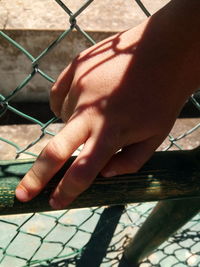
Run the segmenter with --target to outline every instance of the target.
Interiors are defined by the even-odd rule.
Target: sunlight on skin
[[[138,171],[167,136],[173,125],[176,118],[187,99],[200,85],[199,69],[200,61],[200,38],[199,34],[200,22],[200,1],[175,0],[170,2],[163,8],[136,28],[117,34],[82,52],[59,76],[51,91],[51,107],[55,114],[61,117],[66,123],[65,127],[51,140],[41,153],[31,169],[22,180],[16,189],[16,196],[21,201],[28,201],[37,195],[77,149],[80,145],[85,144],[78,156],[66,173],[51,196],[50,205],[56,209],[64,208],[80,194],[89,187],[99,172],[108,177],[119,174],[129,173]]]

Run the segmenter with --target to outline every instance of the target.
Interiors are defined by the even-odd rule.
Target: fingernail
[[[25,189],[24,190],[22,186],[20,186],[16,188],[15,193],[16,196],[19,201],[25,202],[29,200],[29,196],[27,191]]]
[[[57,210],[62,209],[62,207],[60,203],[58,202],[53,198],[52,197],[49,201],[49,203],[52,208]]]
[[[116,172],[112,170],[113,171],[106,171],[101,174],[105,177],[109,177],[107,178],[115,176],[118,174]]]

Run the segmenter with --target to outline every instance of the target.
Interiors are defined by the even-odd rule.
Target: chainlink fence
[[[0,227],[1,231],[0,242],[0,266],[12,267],[27,266],[118,266],[124,248],[130,239],[141,226],[156,203],[139,203],[125,206],[87,208],[83,209],[7,216],[0,216]],[[15,158],[36,157],[34,147],[52,136],[62,127],[57,118],[53,117],[46,121],[41,121],[17,108],[15,104],[15,98],[23,91],[33,78],[37,81],[39,76],[51,83],[56,81],[40,67],[46,56],[52,50],[59,49],[59,45],[63,40],[67,40],[75,29],[91,45],[96,43],[91,35],[79,26],[77,19],[94,0],[83,1],[82,5],[73,13],[63,1],[54,0],[66,13],[66,19],[69,19],[70,26],[64,31],[39,54],[34,56],[11,37],[4,31],[0,31],[0,45],[12,46],[27,57],[30,63],[31,71],[14,90],[10,90],[7,94],[0,93],[0,117],[4,118],[7,112],[13,113],[23,119],[29,121],[30,125],[36,133],[31,141],[22,145],[17,142],[17,135],[23,134],[25,140],[30,140],[23,125],[16,126],[16,138],[12,140],[8,139],[8,131],[12,131],[13,126],[1,126],[0,146],[2,150],[2,158],[5,150],[11,150]],[[152,254],[139,265],[143,267],[152,266],[200,266],[200,234],[199,215],[196,216],[165,242]],[[160,150],[179,149],[190,149],[199,146],[198,136],[200,124],[198,119],[178,119],[168,138],[161,146]],[[200,116],[200,106],[199,99],[195,93],[188,101]],[[149,12],[145,7],[145,2],[136,1],[146,15],[150,16]],[[0,65],[5,63],[2,57]]]

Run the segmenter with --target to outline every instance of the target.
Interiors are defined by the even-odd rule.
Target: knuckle
[[[75,76],[72,84],[75,91],[79,94],[88,89],[89,86],[91,82],[89,77],[86,75],[87,76],[82,76],[80,71],[78,70]]]
[[[36,185],[37,183],[38,187],[41,183],[40,177],[41,178],[33,166],[30,170],[30,174],[32,178],[35,182]]]
[[[65,161],[65,156],[63,150],[63,146],[57,141],[59,140],[52,139],[48,144],[45,149],[45,154],[47,158],[52,159],[52,160],[57,162],[61,162]]]
[[[33,166],[31,169],[30,168],[28,175],[29,173],[28,179],[22,182],[22,186],[29,192],[29,196],[31,193],[31,195],[35,195],[43,186],[43,181],[37,171]]]

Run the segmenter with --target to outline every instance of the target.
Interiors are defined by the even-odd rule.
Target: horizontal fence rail
[[[98,206],[109,205],[114,205],[152,201],[192,197],[200,197],[200,150],[196,149],[191,151],[179,151],[157,152],[144,166],[137,174],[129,174],[110,178],[98,177],[90,188],[71,204],[68,208],[78,208]],[[62,168],[39,196],[27,203],[21,203],[15,199],[15,188],[19,181],[32,165],[33,161],[28,160],[6,161],[0,163],[0,199],[1,203],[0,214],[7,214],[24,213],[39,211],[47,211],[51,209],[48,203],[50,195],[74,159],[70,159],[63,169]]]
[[[91,187],[78,197],[66,210],[58,211],[52,211],[49,205],[49,196],[76,157],[73,156],[55,176],[41,193],[30,202],[22,203],[15,198],[15,188],[24,175],[31,167],[40,151],[34,149],[46,138],[50,138],[56,134],[53,129],[61,125],[61,121],[51,112],[47,99],[39,101],[40,82],[44,81],[45,86],[50,88],[56,79],[49,71],[54,65],[47,69],[47,56],[53,59],[58,51],[62,49],[62,44],[70,56],[69,61],[79,53],[78,49],[72,54],[69,46],[75,45],[75,50],[82,41],[84,49],[100,41],[93,32],[87,32],[79,23],[79,16],[88,16],[84,12],[97,1],[93,0],[80,1],[80,5],[75,11],[68,7],[68,1],[51,0],[56,3],[56,7],[64,12],[69,23],[65,30],[47,31],[52,37],[47,46],[42,43],[35,43],[45,31],[33,30],[39,34],[33,41],[28,34],[21,30],[1,29],[0,34],[0,52],[2,56],[0,64],[7,72],[7,80],[12,79],[11,66],[7,65],[6,56],[12,59],[19,71],[20,78],[12,88],[4,89],[4,78],[0,84],[0,148],[4,147],[0,157],[0,227],[1,231],[0,246],[0,267],[44,266],[111,267],[117,266],[122,267],[138,266],[142,267],[191,266],[200,266],[200,230],[199,223],[200,173],[199,124],[200,110],[200,91],[195,92],[188,100],[178,118],[197,118],[190,123],[188,119],[181,129],[177,128],[169,134],[167,141],[160,149],[164,151],[155,152],[153,156],[138,173],[106,178],[98,176]],[[130,5],[135,2],[148,18],[152,14],[146,7],[147,1],[130,1]],[[29,93],[32,83],[35,83],[34,94],[24,100],[21,95]],[[14,156],[5,160],[4,156],[9,148]],[[31,133],[31,141],[25,126],[35,128]],[[25,135],[28,142],[18,141],[21,134]],[[117,4],[106,1],[107,5],[120,8]],[[20,43],[19,34],[28,35]],[[101,33],[102,39],[108,37],[109,32]],[[18,133],[10,139],[9,131]],[[14,53],[23,58],[23,62],[18,60]],[[70,38],[75,38],[74,44],[69,42]],[[49,11],[48,4],[45,12]]]

